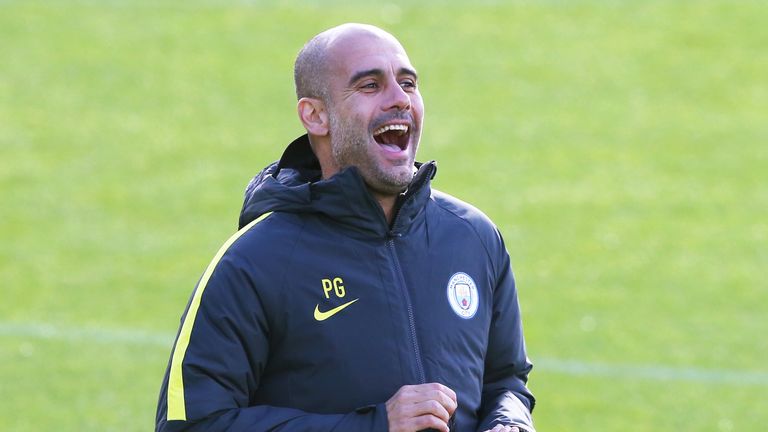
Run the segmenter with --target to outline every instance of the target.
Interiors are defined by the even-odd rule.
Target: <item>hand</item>
[[[433,429],[444,432],[449,432],[448,423],[457,406],[456,393],[449,388],[439,383],[430,383],[417,385],[407,385],[400,388],[386,403],[387,414],[390,432],[415,432],[427,429]]]
[[[485,431],[486,432],[520,432],[520,429],[516,426],[515,426],[496,425],[493,429]]]

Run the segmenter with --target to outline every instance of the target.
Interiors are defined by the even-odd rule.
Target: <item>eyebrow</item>
[[[377,68],[372,69],[364,70],[357,72],[350,78],[349,83],[350,86],[359,80],[365,77],[372,76],[383,76],[385,72],[381,69]],[[398,71],[398,75],[408,75],[412,76],[416,79],[418,79],[418,75],[416,71],[412,69],[404,67],[401,67]]]

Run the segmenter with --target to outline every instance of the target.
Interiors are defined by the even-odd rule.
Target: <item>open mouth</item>
[[[403,124],[391,124],[380,127],[373,132],[373,139],[387,151],[392,152],[398,152],[406,150],[408,146],[410,138],[410,126]]]

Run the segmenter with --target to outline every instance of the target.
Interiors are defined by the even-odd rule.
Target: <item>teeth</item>
[[[396,125],[387,125],[380,128],[376,130],[373,134],[375,136],[391,130],[396,130],[401,131],[404,133],[408,131],[409,127],[406,125],[398,124],[394,124]]]

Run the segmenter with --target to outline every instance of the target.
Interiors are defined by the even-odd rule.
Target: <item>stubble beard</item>
[[[400,166],[390,167],[385,167],[380,164],[376,155],[371,153],[379,149],[371,149],[369,140],[370,132],[364,127],[359,126],[359,122],[349,118],[339,118],[331,113],[330,123],[332,155],[337,165],[342,169],[352,166],[357,167],[366,184],[373,192],[385,195],[396,195],[404,191],[408,186],[413,177],[413,161]]]

